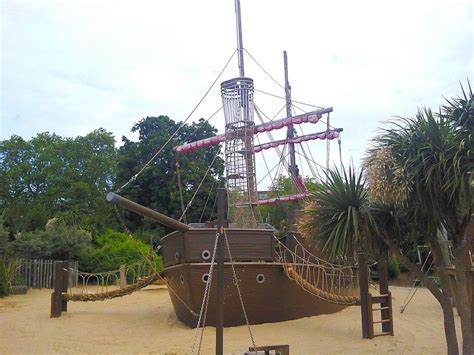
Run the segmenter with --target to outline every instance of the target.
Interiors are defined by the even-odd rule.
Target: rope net
[[[70,269],[66,271],[78,281],[76,287],[68,287],[68,292],[64,296],[67,301],[94,301],[110,299],[127,295],[145,287],[162,278],[158,271],[152,256],[148,256],[142,260],[115,270],[98,273],[91,273]]]
[[[297,242],[294,250],[291,250],[283,244],[277,239],[279,248],[277,249],[278,261],[283,264],[283,268],[288,278],[296,282],[305,291],[327,302],[342,305],[360,305],[360,297],[352,295],[358,287],[358,277],[351,266],[335,264],[329,262],[312,254],[300,243],[295,239]]]

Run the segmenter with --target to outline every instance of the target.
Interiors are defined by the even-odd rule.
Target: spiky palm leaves
[[[445,328],[449,351],[455,353],[457,348],[452,311],[449,300],[446,296],[450,294],[448,278],[440,245],[435,235],[444,225],[454,246],[457,285],[456,290],[458,311],[461,317],[464,352],[469,353],[474,351],[474,344],[468,303],[465,270],[464,233],[472,212],[472,174],[474,170],[473,142],[474,106],[472,91],[470,87],[467,95],[463,89],[463,97],[452,100],[435,116],[428,108],[418,112],[415,118],[398,118],[375,139],[365,162],[368,174],[372,196],[381,203],[394,202],[409,212],[404,214],[411,223],[411,231],[423,239],[425,243],[429,243],[436,260],[443,293],[428,285],[430,281],[424,281],[441,304],[445,315]],[[400,176],[406,185],[402,191],[409,191],[408,195],[400,192]],[[384,175],[386,180],[379,181],[379,177]]]
[[[463,119],[454,119],[443,110],[444,114],[434,115],[428,108],[417,113],[416,118],[399,118],[380,134],[374,141],[365,162],[372,199],[379,201],[409,205],[413,210],[413,221],[432,235],[442,224],[452,229],[459,219],[470,215],[472,203],[471,186],[474,164],[472,132],[467,134],[466,126],[472,123],[472,115],[459,114]],[[472,93],[471,100],[466,102],[472,106]],[[457,107],[451,111],[462,111]],[[464,126],[458,126],[461,121]]]
[[[339,256],[347,255],[351,256],[355,251],[367,249],[369,245],[369,236],[372,219],[369,208],[367,189],[363,188],[365,183],[362,171],[357,175],[353,168],[349,167],[348,171],[332,170],[328,172],[327,181],[322,184],[322,188],[313,194],[314,204],[304,210],[304,217],[300,228],[305,235],[320,242],[323,247],[323,251],[329,258],[334,259]]]

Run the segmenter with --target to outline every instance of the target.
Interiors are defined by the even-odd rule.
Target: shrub
[[[0,259],[0,297],[6,296],[12,293],[12,287],[15,281],[16,272],[17,266],[17,262],[13,260],[11,261],[7,261],[3,259]]]
[[[122,264],[129,265],[138,261],[144,260],[150,252],[149,246],[141,241],[131,238],[127,234],[111,230],[107,230],[104,234],[96,237],[94,243],[93,247],[85,251],[80,255],[79,262],[81,270],[89,272],[103,272],[118,269]],[[155,261],[161,268],[161,258],[157,257]]]
[[[399,263],[395,256],[389,256],[388,263],[388,275],[390,279],[392,279],[397,278],[400,272]]]
[[[68,260],[77,259],[82,251],[90,247],[91,237],[90,233],[77,227],[69,227],[62,223],[58,223],[53,220],[48,223],[45,230],[39,230],[32,232],[22,233],[18,233],[15,240],[11,244],[11,248],[14,253],[25,258],[32,259],[45,259]]]

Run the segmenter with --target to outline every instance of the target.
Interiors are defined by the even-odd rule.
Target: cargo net
[[[255,228],[257,224],[256,209],[257,199],[255,165],[254,138],[254,104],[253,99],[254,93],[253,80],[249,78],[239,77],[221,83],[221,94],[225,119],[225,159],[226,179],[228,195],[229,215],[230,220],[238,227]]]
[[[125,265],[118,269],[99,273],[92,273],[84,272],[72,269],[68,269],[68,275],[77,280],[75,287],[68,287],[68,292],[64,296],[67,301],[93,301],[110,299],[127,295],[145,287],[162,278],[158,272],[156,263],[152,257],[147,257],[142,260],[129,265]]]
[[[352,295],[358,288],[358,275],[354,271],[352,266],[340,265],[331,263],[312,254],[300,243],[295,239],[297,242],[294,250],[291,250],[283,244],[275,237],[278,243],[277,253],[279,262],[283,264],[284,271],[288,277],[299,285],[302,289],[316,297],[330,303],[342,305],[360,305],[360,297]]]

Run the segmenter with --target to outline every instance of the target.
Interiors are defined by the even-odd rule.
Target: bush
[[[397,278],[400,272],[399,263],[395,256],[389,256],[388,263],[388,275],[390,279],[392,279]]]
[[[129,265],[138,261],[144,260],[150,252],[149,246],[141,241],[131,238],[127,234],[111,230],[106,230],[105,234],[96,237],[93,247],[85,251],[80,255],[79,262],[79,268],[84,271],[91,272],[103,272],[118,269],[122,264]],[[161,259],[157,257],[156,262],[161,266]]]
[[[17,266],[17,261],[7,261],[0,258],[0,297],[6,296],[12,293],[12,287],[15,281],[16,272]]]
[[[77,259],[84,250],[90,247],[91,237],[90,233],[77,227],[69,227],[62,223],[59,223],[53,219],[49,221],[45,229],[26,233],[18,233],[15,240],[10,243],[12,251],[17,255],[29,259],[44,259],[67,260]]]

